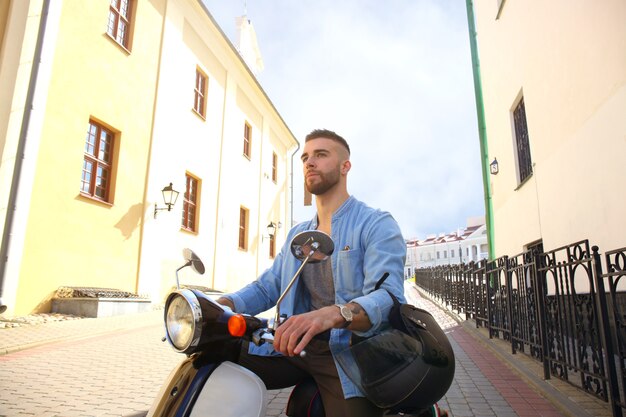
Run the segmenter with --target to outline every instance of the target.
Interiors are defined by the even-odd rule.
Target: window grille
[[[522,98],[516,107],[513,112],[515,132],[519,180],[520,183],[524,182],[532,173],[532,163],[530,151],[528,130],[525,109],[524,99]]]

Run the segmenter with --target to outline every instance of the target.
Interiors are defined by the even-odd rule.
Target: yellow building
[[[271,251],[277,251],[291,222],[291,156],[298,144],[251,71],[199,0],[95,0],[3,0],[0,4],[0,89],[2,96],[0,111],[0,205],[3,222],[1,296],[11,315],[49,310],[51,297],[59,286],[101,287],[148,294],[157,303],[175,282],[174,270],[183,264],[182,249],[188,246],[201,256],[208,272],[202,276],[180,275],[187,282],[227,291],[250,281],[271,262]],[[154,209],[165,207],[160,191],[169,184],[180,194],[171,211]],[[285,225],[271,237],[266,232],[267,224]]]
[[[623,190],[626,179],[626,60],[626,3],[621,0],[607,0],[601,4],[585,1],[474,1],[476,31],[484,107],[487,149],[486,164],[497,161],[498,173],[488,175],[493,211],[495,256],[514,255],[531,246],[542,244],[546,251],[585,239],[605,251],[622,247],[626,241],[626,195]]]

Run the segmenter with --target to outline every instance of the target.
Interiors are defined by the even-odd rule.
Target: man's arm
[[[333,328],[346,328],[350,330],[364,332],[371,328],[372,325],[366,312],[358,303],[351,302],[345,305],[352,311],[353,319],[348,327],[345,326],[346,322],[338,307],[334,305],[325,307],[306,313],[293,316],[278,327],[275,334],[274,349],[286,355],[291,356],[298,355],[306,346],[315,335]]]
[[[389,213],[383,211],[374,220],[370,221],[365,231],[366,241],[363,267],[365,274],[365,280],[363,284],[363,295],[350,300],[358,304],[366,311],[372,326],[366,331],[359,328],[352,329],[360,336],[367,337],[374,335],[387,324],[389,313],[393,305],[393,301],[389,294],[393,294],[401,303],[405,302],[404,293],[404,270],[406,250],[406,244],[397,223]],[[374,289],[384,275],[388,275],[378,290]]]

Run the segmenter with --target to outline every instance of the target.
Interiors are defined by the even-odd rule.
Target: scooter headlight
[[[177,352],[187,353],[191,353],[197,346],[200,339],[202,318],[202,313],[199,301],[193,292],[189,290],[183,290],[174,293],[169,297],[165,307],[165,325],[167,338]]]

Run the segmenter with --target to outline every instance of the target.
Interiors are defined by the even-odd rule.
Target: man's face
[[[348,155],[347,151],[339,144],[331,139],[321,138],[316,138],[305,143],[304,149],[301,157],[303,164],[303,169],[306,188],[311,194],[318,195],[322,195],[334,187],[339,183],[343,168],[346,173],[349,168]],[[347,170],[345,167],[346,161],[348,165]]]

